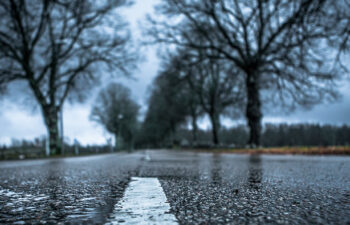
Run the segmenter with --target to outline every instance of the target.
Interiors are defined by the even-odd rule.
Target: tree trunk
[[[119,135],[117,133],[113,135],[115,135],[115,151],[118,151],[119,140],[117,139],[119,139]]]
[[[176,145],[175,141],[175,137],[176,129],[175,122],[171,122],[170,127],[170,136],[171,146],[172,144],[171,148],[174,148]]]
[[[134,137],[132,137],[130,141],[129,147],[130,145],[129,150],[131,153],[134,149]]]
[[[59,136],[58,129],[58,109],[57,111],[56,107],[49,107],[47,108],[46,108],[44,113],[43,114],[45,118],[45,124],[47,128],[49,137],[49,141],[50,153],[53,155],[57,155],[61,154],[61,140]]]
[[[246,116],[248,123],[248,124],[250,131],[250,135],[248,143],[251,147],[256,147],[260,145],[261,125],[261,120],[262,116],[261,109],[261,103],[259,89],[259,85],[258,74],[256,73],[247,73],[246,81],[247,97]]]
[[[192,116],[192,145],[195,145],[197,142],[197,130],[198,132],[197,120],[196,116]]]
[[[219,129],[219,120],[218,116],[215,112],[211,112],[213,113],[209,113],[211,114],[209,115],[212,126],[213,143],[213,144],[218,145],[219,143],[218,131]]]

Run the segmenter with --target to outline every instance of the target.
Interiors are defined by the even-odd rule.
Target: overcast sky
[[[23,106],[24,100],[17,100],[16,97],[7,96],[0,100],[0,144],[10,144],[12,138],[21,139],[32,139],[46,134],[46,130],[39,110],[32,110],[32,107]],[[299,110],[288,115],[265,115],[263,122],[275,122],[279,123],[283,122],[290,123],[307,122],[311,123],[334,124],[340,125],[345,124],[350,124],[350,81],[346,81],[341,84],[339,88],[342,95],[342,99],[335,103],[321,104],[308,111]],[[112,137],[98,124],[89,120],[91,106],[96,94],[92,94],[90,99],[85,104],[64,105],[64,135],[68,137],[71,141],[75,138],[82,144],[105,144],[107,138]],[[145,103],[148,87],[157,73],[159,63],[156,52],[156,47],[150,47],[143,50],[146,60],[139,64],[139,69],[133,73],[135,79],[115,78],[114,80],[121,82],[131,88],[135,99],[143,106],[142,110],[145,111]],[[136,39],[142,37],[138,23],[143,21],[146,13],[153,14],[153,7],[159,0],[136,0],[133,6],[123,11],[125,18],[129,21],[131,30]],[[202,128],[210,128],[209,124],[205,118],[200,123]],[[226,119],[222,121],[226,127],[234,123]]]

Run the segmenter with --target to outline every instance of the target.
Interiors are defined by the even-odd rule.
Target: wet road
[[[59,159],[16,161],[0,161],[0,224],[58,224],[103,224],[111,220],[116,205],[121,200],[132,177],[157,177],[170,205],[170,210],[180,224],[254,224],[258,223],[279,224],[350,224],[350,157],[248,155],[214,154],[166,151],[142,151],[129,154],[124,153],[95,156]]]

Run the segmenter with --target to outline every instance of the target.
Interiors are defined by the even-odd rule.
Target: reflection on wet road
[[[122,153],[96,156],[46,160],[10,161],[0,162],[0,224],[16,223],[73,223],[102,224],[111,220],[115,206],[123,196],[131,177],[158,177],[170,205],[171,211],[181,224],[213,223],[217,224],[236,223],[234,224],[261,223],[297,224],[303,223],[334,224],[350,224],[350,157],[294,156],[249,155],[216,154],[173,151],[142,151],[130,154]]]

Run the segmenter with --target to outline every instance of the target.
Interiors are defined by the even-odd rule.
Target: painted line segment
[[[157,178],[150,178],[132,177],[131,181],[125,191],[124,197],[116,205],[114,211],[109,220],[107,224],[178,224],[177,220],[174,215],[170,213],[170,206],[164,193],[160,183]]]

